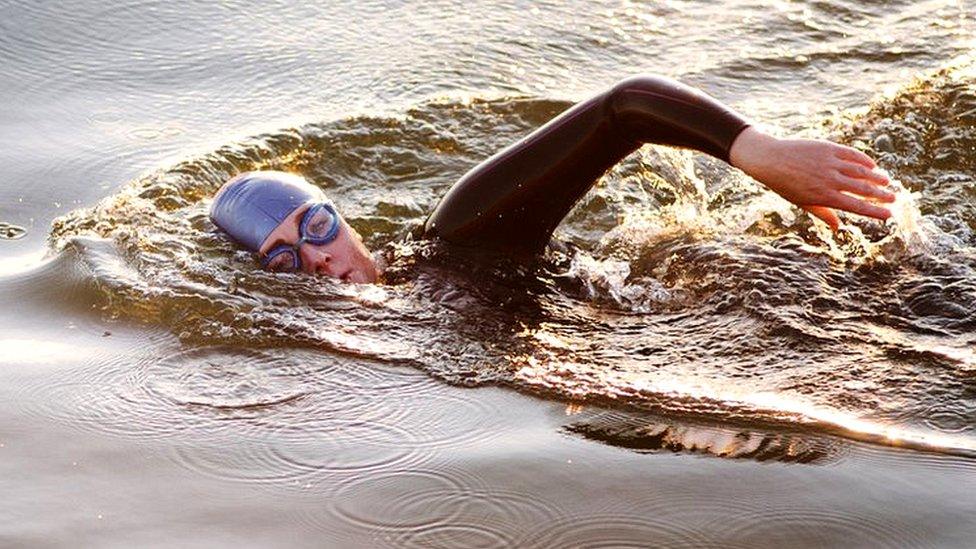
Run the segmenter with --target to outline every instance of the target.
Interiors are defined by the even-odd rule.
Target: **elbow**
[[[664,75],[652,73],[639,73],[627,77],[619,81],[613,86],[612,90],[625,89],[635,87],[647,87],[662,86],[678,82],[677,81]]]
[[[680,96],[686,87],[666,76],[654,74],[637,74],[618,81],[606,93],[606,114],[621,134],[636,142],[645,142],[633,126],[640,121],[656,121],[666,124],[668,106],[673,102],[673,98]]]
[[[671,78],[663,75],[647,73],[643,73],[630,76],[619,81],[610,88],[608,95],[612,101],[619,101],[624,99],[635,92],[668,94],[678,90],[686,90],[690,88]]]
[[[687,97],[690,92],[694,93],[694,89],[684,85],[673,79],[659,74],[637,74],[618,81],[607,91],[607,106],[609,114],[616,120],[624,122],[630,117],[629,112],[635,110],[646,110],[647,105],[659,106],[664,103],[669,103],[678,97]]]

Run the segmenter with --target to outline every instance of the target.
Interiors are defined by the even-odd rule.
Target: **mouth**
[[[352,267],[337,277],[343,282],[350,282],[350,277],[353,273],[353,269],[352,270]]]

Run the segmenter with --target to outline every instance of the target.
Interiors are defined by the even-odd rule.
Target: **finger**
[[[868,155],[862,152],[852,148],[844,146],[838,146],[840,147],[835,155],[840,159],[849,161],[866,166],[872,169],[876,167],[875,161]]]
[[[806,206],[802,208],[812,215],[828,224],[833,232],[838,232],[840,221],[836,213],[832,210],[830,208],[818,206]]]
[[[880,170],[872,169],[860,164],[854,164],[846,163],[837,168],[840,173],[851,178],[866,180],[878,185],[886,185],[890,183],[888,176]]]
[[[843,175],[838,175],[834,180],[836,189],[838,190],[852,193],[867,197],[875,198],[885,202],[893,202],[896,197],[892,192],[879,186],[857,179],[850,178]]]
[[[836,191],[830,198],[829,205],[836,208],[853,213],[882,220],[889,218],[892,214],[889,210],[841,193]]]

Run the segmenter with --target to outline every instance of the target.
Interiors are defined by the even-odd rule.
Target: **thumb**
[[[827,223],[833,232],[838,232],[840,221],[836,213],[832,209],[821,206],[803,206],[802,208],[810,214]]]

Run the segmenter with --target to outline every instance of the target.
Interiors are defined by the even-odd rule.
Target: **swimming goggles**
[[[299,239],[293,244],[281,244],[272,249],[261,261],[262,267],[267,270],[274,272],[295,272],[301,270],[300,247],[306,242],[311,244],[322,245],[332,242],[338,235],[340,227],[340,217],[332,206],[326,203],[317,203],[309,207],[302,217],[299,226]]]

